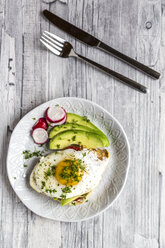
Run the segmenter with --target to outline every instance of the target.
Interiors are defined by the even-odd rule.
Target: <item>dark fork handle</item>
[[[148,91],[148,89],[144,86],[131,79],[124,76],[114,71],[99,64],[81,55],[77,54],[78,57],[93,65],[99,69],[105,72],[109,75],[110,75],[119,80],[123,83],[143,93],[147,93]]]
[[[101,42],[100,42],[98,46],[96,47],[103,49],[103,50],[108,52],[117,58],[121,59],[122,60],[137,69],[138,69],[143,72],[155,79],[159,79],[160,75],[160,73],[150,68],[134,59],[133,59],[130,57],[124,54],[122,54],[122,53],[107,45]]]

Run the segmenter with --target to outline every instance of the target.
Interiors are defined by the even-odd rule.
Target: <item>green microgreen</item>
[[[43,151],[37,151],[35,147],[35,151],[33,152],[32,152],[29,150],[27,150],[23,151],[24,159],[29,159],[33,157],[38,157],[43,155]]]
[[[46,171],[45,176],[46,180],[47,180],[49,176],[54,176],[55,175],[55,171],[56,167],[54,166],[50,167],[52,168],[48,168],[47,173]]]
[[[45,181],[40,182],[42,183],[41,189],[43,189],[45,186]]]
[[[63,191],[61,192],[66,193],[71,193],[71,191],[70,187],[67,186],[61,190]]]
[[[75,141],[76,139],[76,135],[72,137],[72,141]]]
[[[65,194],[61,194],[60,196],[62,199],[66,199],[66,195]]]
[[[86,152],[82,154],[84,158],[86,156]]]
[[[83,116],[83,118],[82,119],[87,122],[91,122],[90,121],[87,117],[88,116]]]

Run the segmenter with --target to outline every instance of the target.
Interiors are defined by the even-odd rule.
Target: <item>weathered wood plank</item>
[[[159,179],[158,156],[159,116],[159,82],[151,80],[151,79],[145,76],[141,76],[141,79],[150,89],[150,94],[146,97],[140,96],[137,102],[136,111],[140,114],[136,116],[135,122],[139,124],[135,128],[135,140],[137,140],[134,150],[137,155],[134,154],[134,159],[136,177],[135,198],[136,203],[135,208],[136,212],[135,217],[135,245],[140,246],[144,246],[158,247],[159,238],[158,236],[159,220],[157,214],[159,210]],[[138,53],[137,58],[148,65],[154,67],[155,69],[159,67],[159,54],[161,23],[161,13],[160,11],[161,1],[147,1],[145,2],[141,1],[139,7],[139,25],[137,49]],[[148,27],[147,22],[151,22],[151,27],[149,30]],[[139,74],[137,78],[140,78]]]
[[[121,247],[132,247],[134,239],[134,217],[135,213],[132,207],[134,204],[134,189],[133,185],[134,179],[132,164],[131,165],[128,178],[127,183],[124,190],[122,194],[115,204],[107,211],[104,214],[104,220],[103,247],[108,248],[110,243],[114,248]],[[112,46],[121,51],[134,58],[136,58],[136,48],[137,26],[133,24],[137,22],[138,15],[134,12],[138,10],[138,3],[135,1],[130,1],[116,2],[114,1],[109,19],[111,24],[112,22],[111,28],[108,33],[110,38],[112,37],[108,43],[112,44]],[[122,124],[127,133],[130,142],[134,139],[133,134],[134,136],[133,127],[134,123],[134,119],[135,95],[138,93],[125,86],[114,80],[113,99],[113,107],[111,111],[114,115]],[[127,76],[136,80],[136,71],[125,64],[114,58],[114,70],[118,71],[123,74]],[[107,99],[110,89],[108,79],[106,85],[109,91],[103,88],[102,92],[106,92],[105,93],[104,99]],[[106,103],[103,99],[99,102],[108,109],[111,109],[110,104],[106,107]]]
[[[4,16],[5,4],[5,0],[1,0],[0,5],[0,31],[1,29],[0,34],[0,45],[2,41],[2,29],[4,26]]]
[[[3,28],[4,26],[3,33],[1,59],[1,67],[2,71],[1,84],[4,88],[1,92],[1,97],[3,97],[3,104],[0,106],[3,107],[3,113],[0,115],[6,117],[7,122],[4,120],[2,123],[3,127],[2,130],[5,129],[4,133],[8,132],[2,141],[6,145],[7,145],[12,131],[15,125],[18,121],[20,117],[21,97],[21,82],[22,76],[20,72],[22,65],[22,51],[21,49],[22,45],[21,41],[19,44],[19,38],[22,38],[22,32],[20,32],[21,18],[16,24],[15,21],[19,20],[14,17],[20,6],[19,2],[12,5],[13,1],[5,1],[5,7],[3,13],[4,19]],[[2,167],[3,172],[2,174],[3,178],[2,182],[4,183],[2,190],[3,195],[2,202],[2,211],[1,226],[3,227],[2,238],[2,247],[11,247],[13,246],[22,247],[24,242],[26,241],[27,214],[27,210],[13,192],[9,184],[6,174],[6,157],[7,147],[2,153],[2,159],[4,156]]]
[[[6,247],[11,247],[12,243],[12,208],[13,204],[12,193],[10,185],[7,176],[5,166],[6,161],[7,143],[7,130],[9,111],[9,107],[8,102],[10,99],[8,98],[9,84],[9,80],[8,82],[10,72],[8,67],[9,61],[11,54],[14,55],[14,38],[10,37],[3,29],[2,31],[2,37],[1,50],[0,65],[1,69],[0,78],[0,91],[1,95],[0,102],[0,113],[3,118],[3,122],[1,122],[0,143],[1,160],[0,175],[0,194],[1,198],[0,207],[1,211],[0,220],[1,220],[0,224],[1,228],[0,237],[0,242]]]
[[[23,114],[37,105],[47,100],[48,100],[48,94],[50,87],[49,83],[48,70],[48,53],[41,45],[39,40],[40,34],[43,30],[48,29],[48,25],[40,15],[41,10],[47,6],[39,1],[35,1],[31,0],[29,1],[23,1],[23,13],[24,47],[23,51],[24,57],[23,75],[22,102],[22,112]],[[38,245],[42,248],[47,247],[53,247],[51,246],[59,247],[60,243],[60,222],[51,222],[39,217],[28,211],[28,220],[27,224],[28,228],[27,247],[32,248]]]
[[[165,235],[164,237],[165,229],[165,165],[165,152],[164,154],[165,148],[165,98],[165,2],[164,0],[162,1],[161,10],[162,14],[161,31],[162,32],[161,37],[161,43],[160,58],[160,62],[162,75],[160,83],[160,130],[159,134],[160,138],[159,149],[159,242],[160,248],[161,248],[165,247]]]
[[[28,247],[30,248],[34,248],[38,246],[42,248],[49,247],[47,248],[55,247],[59,248],[61,243],[60,223],[55,221],[53,221],[46,219],[40,217],[34,214],[33,214],[29,211],[28,231]]]
[[[164,126],[165,122],[164,81],[165,62],[164,53],[164,26],[165,22],[164,11],[165,2],[159,0],[155,1],[143,0],[138,1],[134,0],[107,0],[101,1],[97,0],[79,1],[69,0],[67,5],[56,2],[49,5],[37,0],[22,1],[0,0],[0,28],[3,27],[2,36],[0,31],[1,52],[0,59],[1,68],[0,75],[0,112],[4,119],[0,125],[1,129],[0,136],[0,192],[0,247],[27,247],[32,248],[37,246],[44,247],[71,248],[109,248],[126,248],[130,247],[147,248],[164,248],[165,217],[164,206],[165,189],[164,184],[164,143],[165,139]],[[110,209],[93,219],[79,223],[60,223],[44,219],[32,213],[21,203],[12,190],[7,179],[5,164],[8,141],[12,130],[22,115],[26,114],[32,108],[45,101],[62,96],[77,96],[92,100],[104,107],[116,117],[122,124],[128,136],[131,146],[132,160],[128,179],[123,193]],[[61,31],[41,17],[40,11],[47,8],[94,35],[123,52],[156,69],[161,68],[163,75],[161,79],[159,91],[159,82],[155,81],[105,53],[93,48],[88,47]],[[45,30],[49,30],[70,41],[78,52],[114,69],[150,87],[150,94],[146,96],[138,93],[80,61],[73,59],[61,59],[48,52],[39,42],[40,33]],[[159,61],[160,38],[162,38],[161,47],[161,60]],[[159,130],[159,119],[160,121],[160,133]]]

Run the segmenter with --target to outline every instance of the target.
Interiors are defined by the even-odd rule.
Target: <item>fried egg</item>
[[[67,149],[62,151],[54,152],[44,157],[41,157],[40,161],[37,163],[32,172],[30,178],[30,184],[33,189],[50,197],[61,199],[65,199],[73,197],[82,195],[90,192],[97,186],[101,179],[102,175],[104,171],[107,166],[109,159],[109,154],[107,150],[98,148],[100,149],[93,149],[91,150],[85,149],[78,151],[71,149]]]

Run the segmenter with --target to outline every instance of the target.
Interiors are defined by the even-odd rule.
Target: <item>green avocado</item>
[[[87,127],[89,126],[78,125],[80,124],[68,123],[62,125],[56,126],[52,129],[51,130],[49,134],[49,138],[51,139],[52,138],[59,133],[65,131],[74,129],[75,130],[81,130],[88,131],[92,132],[93,130],[94,129]]]
[[[72,113],[67,113],[67,123],[72,123],[85,126],[91,128],[95,130],[99,130],[95,125],[91,123],[89,119],[85,116],[80,116],[76,114]]]
[[[49,149],[62,149],[71,145],[71,144],[75,144],[82,145],[87,148],[95,148],[102,147],[104,146],[100,135],[92,132],[88,132],[81,130],[77,130],[71,129],[73,130],[69,130],[59,133],[52,138],[49,143]]]
[[[67,205],[76,199],[82,196],[74,196],[74,197],[66,199],[62,199],[61,202],[61,206]]]
[[[92,123],[90,121],[87,117],[83,116],[80,116],[76,114],[72,113],[67,113],[67,123],[71,123],[76,124],[87,127],[94,130],[94,132],[96,132],[99,136],[100,134],[103,144],[103,146],[108,147],[109,145],[109,141],[105,134],[98,128]]]

